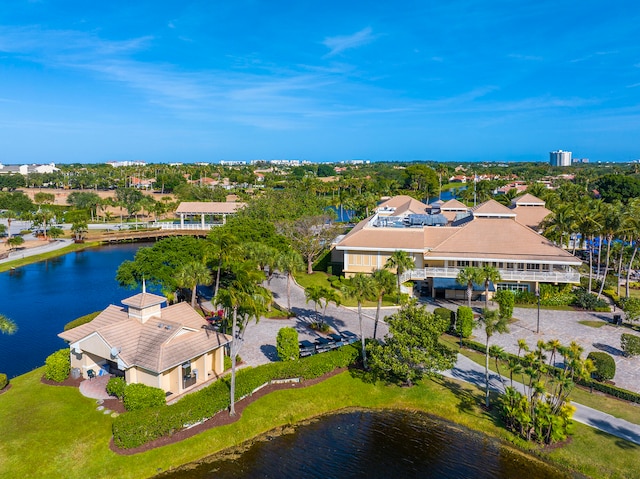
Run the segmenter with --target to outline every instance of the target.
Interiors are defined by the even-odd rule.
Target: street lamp
[[[540,292],[539,288],[537,288],[535,294],[537,298],[537,323],[536,334],[539,334],[540,322]]]

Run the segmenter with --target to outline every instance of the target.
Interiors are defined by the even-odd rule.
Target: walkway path
[[[277,332],[282,327],[288,326],[293,327],[298,331],[300,339],[315,339],[319,335],[308,328],[308,324],[316,319],[312,303],[307,304],[303,289],[296,284],[291,284],[291,307],[298,317],[287,320],[263,319],[258,323],[250,325],[245,342],[240,354],[245,362],[253,366],[277,360],[275,345]],[[543,339],[558,338],[565,343],[585,333],[588,341],[595,340],[595,336],[606,331],[581,325],[577,321],[587,319],[593,320],[597,319],[596,313],[582,313],[554,312],[544,311],[545,316],[541,324]],[[577,421],[640,445],[640,426],[577,403],[571,403],[578,408],[573,418]],[[512,325],[512,334],[494,336],[491,343],[497,343],[494,339],[500,338],[505,345],[505,349],[510,349],[507,343],[515,342],[517,338],[524,337],[534,344],[533,338],[528,337],[526,331],[535,335],[534,322],[537,318],[537,310],[516,309],[514,316],[520,319],[516,326]],[[484,388],[484,368],[459,354],[456,366],[451,370],[444,373],[445,376],[465,381]],[[327,309],[326,321],[337,331],[350,330],[360,335],[357,311],[353,308],[337,307],[330,305]],[[271,281],[269,288],[278,304],[286,306],[286,276],[276,275]],[[364,313],[363,328],[365,337],[372,337],[375,314],[375,308],[367,308]],[[491,388],[500,391],[502,384],[497,374],[491,373]],[[380,322],[378,329],[378,337],[382,337],[389,332],[386,323]],[[392,314],[398,308],[384,308],[381,317]],[[426,307],[431,311],[439,305],[430,302]],[[481,337],[481,331],[476,329],[475,334]],[[577,329],[577,325],[587,330]]]
[[[57,239],[39,246],[25,249],[20,249],[9,253],[8,257],[4,259],[0,259],[0,263],[12,261],[25,258],[25,257],[32,256],[63,248],[73,243],[71,239]]]
[[[576,421],[590,426],[610,434],[640,445],[640,426],[575,402],[570,403],[577,408],[573,418]],[[459,354],[456,365],[453,369],[443,373],[444,376],[464,381],[475,385],[481,388],[485,388],[485,371],[483,367],[462,355]],[[501,392],[505,390],[498,374],[490,372],[490,389]],[[519,391],[523,392],[524,388],[521,384],[514,381],[514,385]],[[508,378],[503,377],[506,383],[510,382]]]

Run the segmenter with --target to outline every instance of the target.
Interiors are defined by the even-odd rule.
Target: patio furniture
[[[350,331],[341,331],[340,334],[343,338],[346,343],[350,344],[357,341],[359,339],[357,335]]]
[[[95,372],[93,369],[88,369],[87,371],[87,375],[89,379],[90,380],[91,380],[96,377]]]

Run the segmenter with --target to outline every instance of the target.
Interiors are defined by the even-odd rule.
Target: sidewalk
[[[576,409],[573,419],[579,422],[634,443],[640,445],[640,426],[575,402],[570,402]],[[458,354],[456,366],[450,370],[443,372],[443,376],[464,381],[484,389],[485,385],[485,371],[483,367],[462,355]],[[503,392],[504,388],[499,376],[495,373],[490,371],[490,389],[499,392]],[[524,386],[514,381],[514,387],[523,393]],[[509,383],[509,379],[503,376],[505,383]]]
[[[318,335],[307,327],[307,323],[314,320],[313,302],[307,304],[303,290],[299,285],[291,283],[291,304],[298,317],[288,320],[269,320],[263,319],[256,325],[252,324],[240,356],[251,365],[263,364],[270,361],[276,360],[275,343],[277,332],[281,327],[290,326],[297,329],[301,339],[315,339]],[[571,402],[576,408],[574,420],[610,434],[640,445],[640,426],[577,403]],[[545,315],[543,324],[545,329],[543,334],[553,337],[561,336],[559,329],[568,336],[576,336],[576,326],[582,327],[578,331],[602,336],[602,329],[589,328],[578,323],[579,320],[596,319],[596,313],[569,313],[568,317],[564,316],[565,312],[554,311]],[[484,389],[484,367],[459,354],[456,365],[452,370],[444,372],[444,376],[464,381]],[[331,305],[327,308],[326,321],[338,331],[348,329],[359,335],[360,333],[357,311],[348,308]],[[269,287],[277,303],[286,307],[286,277],[278,275],[273,278]],[[532,330],[537,319],[537,310],[517,309],[514,315],[520,319],[520,328]],[[363,313],[363,329],[365,337],[372,337],[375,309],[366,309]],[[383,319],[397,310],[397,308],[382,308],[377,337],[382,339],[389,329]],[[502,391],[503,387],[498,375],[490,371],[490,386],[493,390]],[[493,339],[501,338],[505,343],[515,340],[508,335],[495,335]],[[439,305],[435,302],[425,304],[430,311]],[[524,332],[520,330],[511,334],[520,336]],[[479,336],[481,331],[477,329],[474,333]],[[538,337],[533,331],[532,336]]]
[[[0,259],[0,263],[4,263],[48,252],[63,248],[73,243],[71,239],[57,239],[43,245],[31,248],[9,252],[8,258]]]

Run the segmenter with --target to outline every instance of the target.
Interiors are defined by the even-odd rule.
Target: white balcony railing
[[[157,222],[150,225],[155,228],[159,228],[163,230],[207,230],[217,226],[222,226],[222,223],[205,223],[204,227],[201,223],[195,224],[186,224],[182,225],[179,223]]]
[[[580,279],[580,275],[577,271],[570,269],[565,270],[541,271],[523,271],[499,269],[501,281],[527,281],[551,283],[579,283]],[[460,272],[460,268],[445,268],[429,267],[422,269],[414,269],[406,271],[401,277],[401,281],[419,280],[423,280],[430,277],[447,278],[456,278]]]

